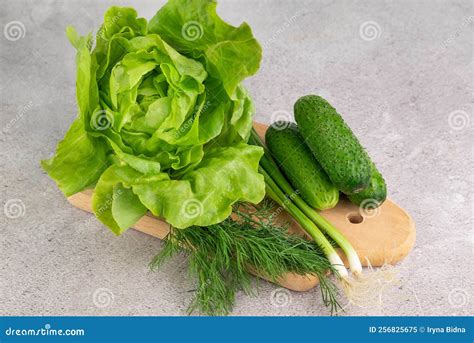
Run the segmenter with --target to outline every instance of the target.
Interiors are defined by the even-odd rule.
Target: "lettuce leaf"
[[[206,152],[202,161],[195,169],[183,175],[181,179],[177,180],[142,181],[134,184],[133,189],[143,203],[154,215],[163,217],[176,228],[185,228],[193,225],[204,226],[215,224],[221,222],[231,214],[232,206],[237,200],[257,203],[261,201],[265,194],[265,190],[261,186],[263,182],[263,176],[255,172],[258,167],[258,163],[263,151],[257,147],[244,144],[240,144],[232,147],[220,148],[213,148]]]
[[[264,195],[264,180],[258,172],[258,163],[262,153],[260,147],[246,145],[252,125],[254,107],[251,98],[240,82],[258,70],[262,51],[246,23],[237,28],[227,24],[216,15],[216,3],[205,0],[181,1],[170,0],[149,22],[139,17],[133,8],[112,7],[105,13],[104,22],[97,32],[95,46],[90,35],[81,36],[71,27],[67,27],[67,35],[72,45],[76,48],[78,116],[59,145],[54,158],[42,162],[43,167],[65,195],[69,196],[88,187],[94,187],[93,208],[97,217],[116,234],[122,233],[148,211],[163,218],[176,228],[211,225],[222,221],[230,215],[234,203],[238,201],[260,202]]]
[[[130,188],[130,184],[139,174],[128,166],[112,165],[102,174],[95,188],[92,204],[93,209],[98,218],[116,234],[120,234],[144,215],[147,211],[146,207],[142,205],[138,198]]]
[[[59,144],[55,156],[49,160],[43,160],[41,163],[42,167],[57,184],[61,191],[67,196],[72,195],[86,188],[97,181],[101,174],[107,167],[108,162],[106,153],[108,148],[105,142],[90,136],[86,133],[80,120],[76,119],[63,139]]]
[[[245,23],[237,28],[225,23],[216,13],[216,3],[212,1],[180,0],[169,0],[149,22],[149,31],[157,33],[166,40],[177,50],[183,53],[190,54],[195,58],[201,57],[205,60],[209,73],[214,77],[221,80],[228,95],[232,97],[239,83],[249,76],[254,74],[258,71],[261,58],[261,47],[253,36],[250,27]]]

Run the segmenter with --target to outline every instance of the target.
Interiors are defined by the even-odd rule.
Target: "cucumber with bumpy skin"
[[[334,185],[342,192],[350,195],[361,191],[369,186],[371,175],[371,162],[367,154],[352,131],[347,125],[337,111],[324,99],[315,95],[307,95],[298,99],[294,106],[295,118],[302,136],[314,155],[325,171]]]
[[[267,146],[280,167],[294,188],[300,192],[300,196],[312,207],[317,209],[322,210],[334,207],[338,203],[339,197],[339,192],[330,180],[305,143],[299,132],[297,127],[294,123],[284,122],[279,122],[277,126],[270,126],[266,132],[265,137]]]
[[[369,186],[365,189],[358,193],[347,196],[351,202],[357,205],[362,207],[373,208],[379,207],[385,200],[387,195],[387,190],[385,181],[381,174],[373,163],[371,163],[371,177]]]

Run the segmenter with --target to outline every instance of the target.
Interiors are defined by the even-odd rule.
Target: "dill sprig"
[[[176,229],[172,228],[165,242],[164,248],[155,256],[150,264],[152,270],[156,269],[169,259],[182,252],[188,256],[190,275],[197,279],[197,288],[188,310],[190,314],[195,310],[208,315],[225,315],[231,312],[235,301],[235,294],[241,290],[250,295],[255,295],[250,269],[275,282],[285,274],[290,272],[301,275],[308,274],[317,276],[320,281],[320,288],[324,304],[329,307],[332,313],[340,308],[337,298],[337,288],[327,276],[328,271],[335,272],[322,250],[317,244],[302,237],[287,233],[287,226],[276,225],[272,219],[273,207],[269,202],[265,202],[257,207],[247,204],[240,204],[234,207],[234,216],[218,224],[206,227],[192,227],[185,229]]]

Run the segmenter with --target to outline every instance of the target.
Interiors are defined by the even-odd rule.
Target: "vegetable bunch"
[[[291,124],[286,132],[270,129],[267,133],[268,150],[252,127],[253,103],[241,82],[258,71],[262,51],[247,23],[235,28],[217,17],[215,2],[204,0],[169,0],[148,23],[131,8],[112,7],[106,12],[104,22],[93,41],[92,35],[81,36],[70,26],[66,34],[77,51],[77,89],[78,115],[58,147],[54,157],[41,163],[43,168],[67,196],[94,187],[92,206],[97,217],[117,235],[133,225],[148,211],[172,225],[165,247],[151,263],[152,270],[177,253],[184,253],[188,256],[191,272],[196,278],[199,286],[191,307],[207,314],[227,314],[232,308],[237,291],[251,292],[250,271],[276,282],[289,273],[318,276],[324,304],[336,312],[339,307],[337,289],[327,275],[331,271],[348,290],[348,272],[335,249],[336,244],[344,251],[353,274],[360,278],[362,267],[356,252],[344,236],[316,211],[333,207],[339,201],[339,190],[353,196],[352,201],[358,204],[375,194],[378,206],[385,200],[386,188],[383,179],[352,133],[333,108],[322,99],[313,96],[301,98],[294,108],[298,125]],[[291,235],[271,220],[273,207],[261,202],[266,194],[290,213],[315,242]]]
[[[80,37],[72,27],[68,27],[67,36],[77,51],[77,95],[79,114],[58,146],[54,157],[41,163],[43,167],[67,197],[89,187],[94,187],[93,208],[97,217],[115,233],[119,234],[132,225],[149,210],[155,215],[163,218],[175,228],[212,225],[221,222],[230,215],[234,203],[238,201],[257,203],[263,199],[265,192],[263,176],[258,173],[258,163],[263,152],[261,148],[246,144],[252,127],[253,103],[240,82],[258,70],[262,51],[246,23],[237,28],[227,24],[217,16],[214,2],[203,0],[184,1],[170,0],[148,23],[131,8],[112,7],[106,12],[104,22],[93,42],[91,34]]]

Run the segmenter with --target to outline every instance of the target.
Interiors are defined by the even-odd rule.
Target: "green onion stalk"
[[[293,188],[281,172],[277,164],[255,130],[253,129],[248,143],[259,146],[265,150],[260,162],[259,170],[265,179],[267,195],[290,213],[290,214],[324,251],[342,285],[344,291],[351,302],[359,305],[365,304],[373,299],[380,303],[381,293],[386,286],[393,283],[396,279],[387,264],[378,271],[363,276],[360,259],[352,245],[334,226],[306,203]],[[321,230],[334,240],[346,255],[350,270],[356,279],[349,278],[347,270],[338,254]]]
[[[251,144],[258,145],[264,148],[264,155],[260,162],[260,172],[264,175],[267,186],[267,192],[270,197],[290,212],[300,224],[317,243],[323,246],[331,245],[323,234],[319,230],[323,230],[327,235],[333,239],[344,252],[348,260],[350,269],[352,273],[357,275],[362,273],[362,267],[358,256],[355,250],[349,241],[328,221],[307,204],[295,191],[280,171],[276,163],[256,132],[252,130],[250,141]],[[281,197],[275,194],[277,188],[291,197],[292,205],[288,206],[281,205]],[[305,222],[309,220],[313,223],[313,227],[309,227]],[[327,250],[329,254],[336,253],[333,247],[332,250]],[[301,212],[295,217],[292,213],[296,211]],[[316,238],[314,227],[320,234]],[[340,271],[341,277],[348,274]],[[292,209],[294,204],[297,209]],[[268,193],[269,187],[272,190]],[[336,260],[331,256],[331,260]],[[277,199],[273,198],[276,195]]]
[[[314,241],[320,245],[330,262],[340,276],[344,277],[348,275],[347,269],[345,267],[343,262],[332,245],[318,228],[284,193],[273,180],[263,167],[259,168],[260,173],[264,175],[266,186],[267,195],[290,213],[290,214],[304,229],[314,240]]]

